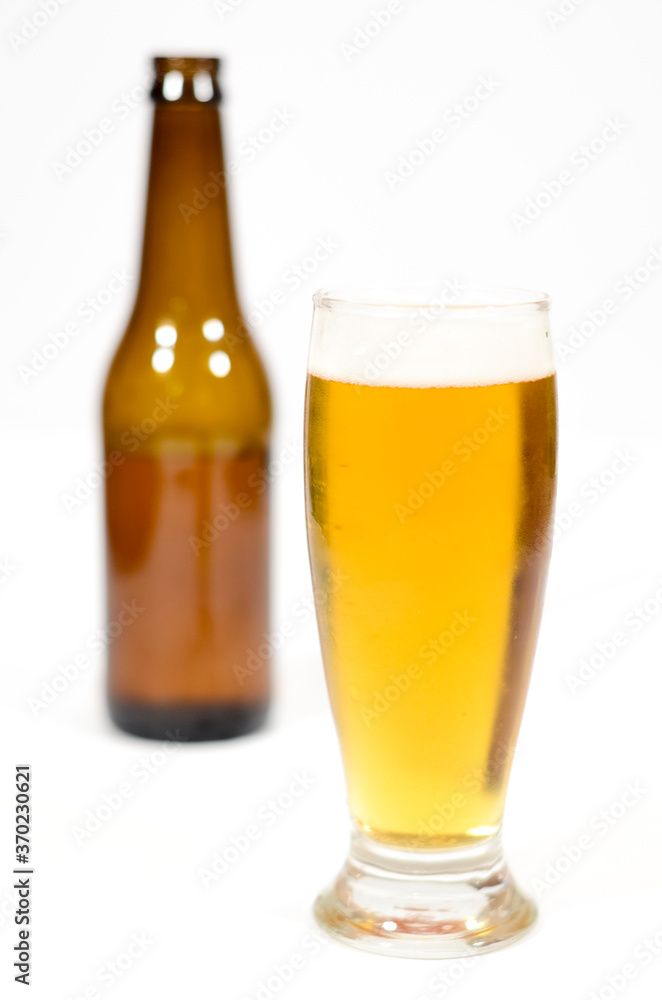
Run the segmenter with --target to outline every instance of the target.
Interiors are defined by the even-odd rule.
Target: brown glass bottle
[[[233,275],[219,116],[218,59],[156,58],[153,96],[155,111],[141,275],[134,312],[113,361],[106,384],[103,408],[105,448],[109,472],[106,482],[109,647],[108,691],[111,716],[120,728],[143,737],[192,740],[229,738],[256,729],[265,719],[269,697],[269,664],[263,656],[268,625],[268,494],[267,455],[270,425],[270,399],[265,373],[240,315]]]

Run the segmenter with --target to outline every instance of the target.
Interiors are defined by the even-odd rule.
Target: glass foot
[[[482,954],[506,946],[521,936],[530,928],[536,917],[536,906],[519,892],[504,862],[500,835],[494,836],[478,845],[460,849],[430,852],[407,851],[376,843],[357,830],[353,833],[349,857],[335,884],[318,897],[315,906],[316,919],[327,934],[361,950],[401,957],[440,959]]]

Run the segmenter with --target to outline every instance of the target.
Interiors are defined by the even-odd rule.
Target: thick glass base
[[[323,930],[333,937],[362,950],[400,957],[440,959],[482,954],[508,945],[526,932],[535,920],[536,908],[515,886],[503,859],[500,835],[496,835],[477,845],[460,849],[430,852],[402,850],[370,840],[358,829],[353,833],[349,857],[335,884],[315,901],[315,915]]]
[[[111,699],[109,705],[111,718],[116,725],[124,731],[144,738],[187,742],[229,739],[250,733],[258,729],[265,723],[269,703],[237,704],[210,703],[154,704],[125,702]]]

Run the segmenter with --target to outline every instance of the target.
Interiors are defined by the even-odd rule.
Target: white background
[[[0,14],[3,158],[0,255],[3,353],[0,392],[4,473],[0,530],[2,641],[3,768],[0,784],[0,977],[12,996],[23,994],[12,979],[12,767],[29,762],[34,770],[34,997],[208,998],[268,1000],[264,984],[298,952],[306,961],[277,995],[294,998],[353,996],[538,999],[660,995],[662,954],[648,961],[646,941],[662,929],[660,850],[660,605],[652,597],[662,577],[660,271],[642,271],[628,298],[615,287],[662,246],[659,41],[662,19],[656,0],[471,0],[403,0],[399,14],[361,50],[343,49],[383,2],[234,0],[225,11],[204,0],[68,0],[24,44],[11,39],[39,9],[35,0],[10,0]],[[341,770],[324,690],[315,627],[294,614],[297,603],[310,594],[304,530],[301,463],[303,381],[313,290],[330,284],[435,284],[452,277],[475,283],[540,287],[551,293],[557,347],[609,297],[618,308],[579,348],[559,359],[561,446],[558,512],[567,515],[555,549],[537,661],[510,790],[504,837],[512,867],[542,909],[537,932],[516,947],[468,966],[370,957],[328,942],[313,955],[311,901],[342,863],[348,830]],[[243,162],[231,188],[237,270],[246,314],[277,288],[286,301],[253,329],[271,376],[279,414],[274,455],[296,453],[276,481],[274,633],[289,619],[296,631],[278,654],[278,698],[268,731],[232,744],[181,747],[144,782],[139,760],[159,747],[115,733],[105,716],[101,656],[46,709],[34,713],[29,704],[103,625],[102,490],[68,514],[62,499],[100,460],[99,403],[103,377],[131,308],[135,281],[27,384],[20,371],[89,297],[103,291],[114,269],[138,270],[150,121],[149,101],[122,115],[112,110],[141,80],[153,54],[222,54],[226,153]],[[230,869],[205,889],[198,873],[304,770],[315,783]],[[134,794],[80,847],[71,830],[128,779]],[[53,166],[105,116],[116,125],[100,146],[60,180]],[[284,272],[310,254],[320,236],[338,243],[337,251],[296,291],[283,284]],[[574,694],[567,680],[619,628],[628,644]],[[394,189],[385,176],[440,124],[448,139]],[[267,125],[276,108],[295,120],[250,162],[240,144]],[[581,835],[589,833],[593,847],[550,888],[533,888]],[[565,168],[574,180],[530,223],[513,219]],[[482,76],[499,85],[457,129],[443,115],[474,92]],[[120,978],[101,970],[125,952],[134,933],[152,942]],[[578,150],[601,133],[608,118],[623,124],[584,170]],[[629,962],[636,973],[625,989],[610,991],[607,978]],[[625,814],[618,804],[629,781],[646,790]],[[649,620],[636,629],[625,616],[651,598]],[[632,456],[626,472],[609,472],[619,449]],[[592,819],[605,808],[614,822],[603,835]],[[602,476],[597,500],[584,486]]]

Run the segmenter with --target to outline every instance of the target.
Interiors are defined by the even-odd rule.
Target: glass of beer
[[[306,501],[308,542],[325,675],[342,755],[353,826],[349,856],[335,884],[316,900],[315,915],[327,933],[365,950],[401,956],[438,958],[477,954],[503,946],[523,934],[535,920],[535,908],[514,883],[502,857],[501,826],[507,785],[537,640],[550,552],[556,476],[556,390],[547,295],[519,290],[466,289],[459,294],[436,290],[326,290],[315,293],[306,400]]]

